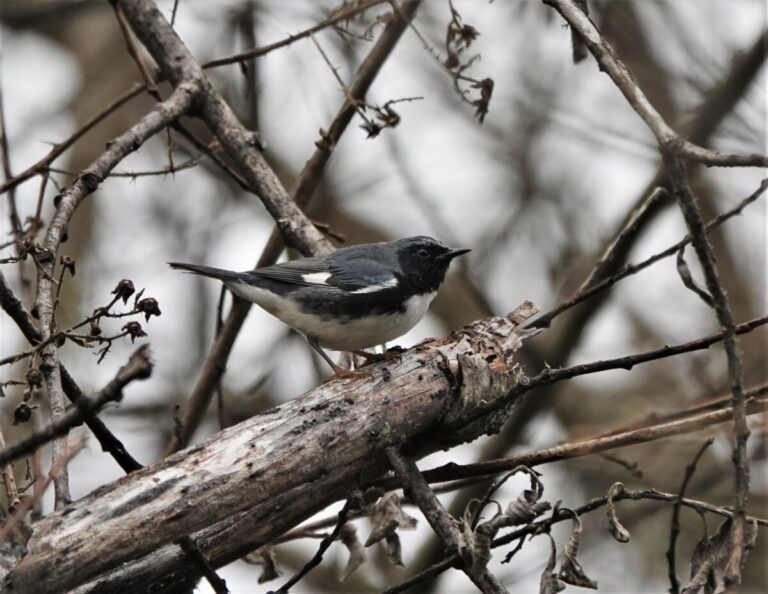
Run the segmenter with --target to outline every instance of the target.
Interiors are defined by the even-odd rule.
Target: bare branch
[[[202,65],[205,69],[236,63],[244,62],[254,58],[263,56],[277,49],[288,46],[296,41],[307,38],[323,29],[333,26],[350,19],[378,5],[390,0],[365,0],[361,2],[355,2],[333,12],[325,19],[313,26],[268,45],[251,49],[241,53],[207,62]]]
[[[0,185],[0,194],[4,193],[30,178],[47,170],[56,159],[95,126],[130,100],[142,93],[146,88],[142,85],[136,85],[122,94],[84,124],[66,139],[54,145],[46,156],[22,172]]]
[[[596,59],[601,69],[606,72],[634,110],[642,119],[654,135],[658,143],[662,147],[674,142],[680,145],[680,154],[686,158],[704,163],[708,165],[733,166],[768,167],[768,157],[760,155],[722,155],[683,139],[671,128],[650,102],[640,88],[632,74],[618,57],[612,47],[605,40],[589,17],[582,9],[576,0],[542,0],[557,10],[578,34]]]
[[[160,104],[126,132],[114,140],[102,155],[87,168],[61,196],[56,212],[48,228],[42,246],[45,253],[38,258],[38,286],[35,304],[40,317],[40,338],[45,343],[55,332],[54,309],[56,288],[53,273],[60,243],[65,234],[71,218],[82,200],[97,189],[98,185],[123,158],[140,147],[145,141],[184,113],[190,108],[195,90],[192,85],[182,85],[164,102]],[[40,368],[43,373],[51,409],[51,414],[54,421],[64,414],[65,406],[56,344],[47,344],[40,352],[41,361]],[[65,505],[69,499],[66,469],[54,479],[54,488],[58,507]],[[58,439],[53,445],[54,458],[64,459],[62,448],[66,444]]]
[[[112,380],[94,396],[84,401],[78,400],[73,408],[41,429],[24,439],[0,450],[0,466],[29,454],[52,439],[66,435],[70,429],[79,425],[86,419],[92,416],[107,403],[121,401],[123,388],[129,383],[135,380],[148,378],[152,370],[149,347],[144,344],[134,352],[125,366],[120,369]]]
[[[689,483],[695,472],[697,464],[707,449],[714,442],[714,438],[710,437],[704,443],[697,452],[692,461],[686,466],[683,478],[679,492],[679,499],[673,506],[672,516],[670,524],[670,534],[669,545],[666,556],[668,563],[668,570],[670,582],[670,594],[678,594],[680,590],[680,584],[677,578],[676,573],[675,550],[677,538],[680,532],[679,517],[681,506],[680,502],[684,497]]]
[[[747,457],[747,443],[750,433],[746,420],[746,400],[743,387],[743,373],[737,335],[730,307],[716,268],[713,250],[707,239],[701,213],[687,177],[686,165],[675,144],[671,144],[665,156],[665,163],[669,171],[670,181],[692,238],[692,243],[702,267],[708,292],[711,299],[710,305],[714,310],[723,332],[723,341],[727,358],[733,399],[735,439],[733,458],[735,473],[735,496],[732,547],[726,573],[726,582],[731,585],[740,583],[742,566],[746,553],[745,530],[745,509],[749,486],[749,469]]]
[[[678,252],[691,242],[691,236],[687,235],[682,240],[660,252],[636,264],[628,264],[611,276],[595,282],[597,266],[590,274],[588,278],[574,295],[557,307],[541,315],[530,323],[529,327],[548,327],[553,319],[569,309],[598,293],[611,287],[624,278],[637,273],[651,265]],[[704,230],[708,233],[729,219],[742,213],[744,208],[759,198],[768,188],[768,177],[761,182],[757,190],[745,198],[732,208],[722,213],[707,223]],[[619,242],[616,238],[606,253],[612,252],[614,247]],[[623,227],[625,231],[633,227],[632,225]],[[607,260],[601,257],[601,262]],[[641,212],[637,209],[634,214]],[[622,238],[624,233],[619,233]]]
[[[423,475],[429,483],[436,483],[484,476],[512,470],[522,466],[531,467],[562,460],[579,457],[692,432],[711,426],[727,422],[733,419],[733,410],[728,401],[720,400],[722,406],[714,410],[702,412],[695,410],[683,415],[670,415],[673,420],[664,420],[634,429],[616,432],[611,432],[591,438],[559,445],[514,456],[464,465],[451,463],[424,471]],[[748,414],[762,414],[768,407],[768,384],[753,389],[748,392]],[[375,481],[373,485],[387,490],[398,488],[401,484],[396,479],[388,478]]]
[[[450,516],[422,476],[413,460],[402,455],[396,446],[386,448],[386,454],[396,474],[403,486],[404,491],[410,495],[419,507],[427,520],[442,541],[447,551],[451,554],[455,554],[464,561],[461,568],[481,592],[488,593],[507,593],[506,589],[502,587],[493,575],[488,571],[487,567],[477,568],[471,561],[471,556],[464,538],[454,518]]]

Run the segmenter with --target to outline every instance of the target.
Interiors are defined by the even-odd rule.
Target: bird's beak
[[[471,251],[472,250],[468,249],[464,248],[465,249],[459,249],[453,250],[444,255],[443,258],[449,261],[453,259],[458,256],[465,254]]]

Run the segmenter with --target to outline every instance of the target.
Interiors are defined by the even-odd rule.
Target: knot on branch
[[[520,324],[539,311],[534,303],[527,301],[505,316],[479,320],[454,333],[448,340],[458,342],[462,348],[455,354],[456,370],[449,364],[450,370],[457,386],[457,399],[442,421],[448,424],[464,425],[461,431],[478,431],[477,422],[482,424],[482,433],[497,433],[507,420],[513,401],[509,405],[494,407],[494,411],[478,419],[476,411],[495,401],[505,398],[513,388],[525,378],[523,370],[514,356],[526,340],[540,333],[540,329],[519,329]],[[477,420],[466,425],[468,414]]]

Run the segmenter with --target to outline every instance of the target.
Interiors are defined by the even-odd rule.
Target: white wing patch
[[[310,284],[327,285],[326,280],[333,275],[329,272],[315,272],[313,273],[309,273],[302,275],[303,280]]]
[[[393,288],[398,286],[398,282],[397,278],[392,278],[380,283],[372,285],[359,289],[349,292],[352,294],[362,294],[371,293],[383,290],[389,288]]]

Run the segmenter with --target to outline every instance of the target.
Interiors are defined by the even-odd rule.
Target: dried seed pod
[[[35,368],[30,368],[26,374],[26,380],[30,387],[38,388],[41,387],[43,380],[43,374],[39,369]]]
[[[148,322],[151,316],[160,316],[161,314],[157,300],[153,298],[149,297],[140,300],[136,305],[137,308],[144,313]]]
[[[621,523],[617,517],[613,499],[618,495],[624,492],[624,485],[620,482],[615,482],[610,488],[607,495],[607,513],[609,521],[609,530],[611,534],[618,542],[625,543],[629,542],[631,536],[629,532]]]
[[[14,410],[13,416],[14,418],[12,425],[16,425],[27,422],[31,419],[35,406],[30,405],[22,401]]]
[[[60,262],[63,268],[69,271],[72,276],[75,276],[76,272],[75,265],[75,259],[65,255],[61,257]]]
[[[340,533],[340,539],[342,543],[349,551],[349,557],[346,565],[342,573],[339,578],[340,581],[344,581],[365,562],[366,558],[365,552],[362,544],[357,536],[357,530],[354,524],[347,522],[342,526]]]
[[[135,292],[135,288],[132,281],[128,279],[122,279],[117,285],[115,289],[111,293],[124,301],[122,302],[126,304],[128,299]]]
[[[123,326],[122,330],[127,331],[131,338],[132,344],[136,338],[147,336],[147,335],[143,330],[139,322],[132,321]]]

